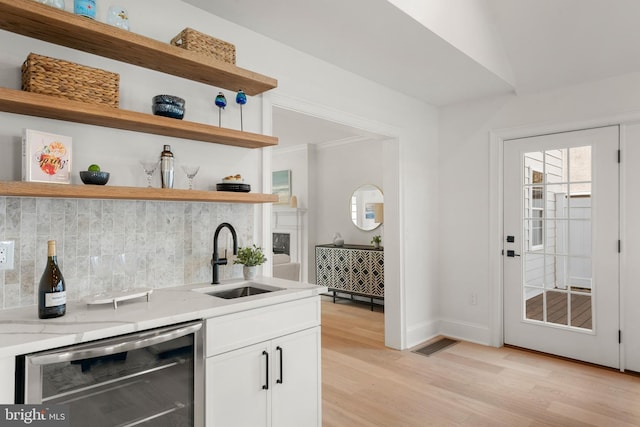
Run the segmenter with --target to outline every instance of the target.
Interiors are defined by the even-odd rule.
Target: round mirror
[[[350,205],[350,213],[353,224],[358,228],[365,231],[374,230],[383,223],[383,196],[382,192],[377,186],[369,184],[365,184],[356,189],[351,196]]]

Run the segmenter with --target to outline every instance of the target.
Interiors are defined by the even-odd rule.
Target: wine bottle
[[[48,254],[47,263],[39,284],[38,295],[38,314],[40,319],[60,317],[64,315],[66,311],[66,289],[63,277],[57,262],[56,249],[56,244],[55,240],[48,240]]]

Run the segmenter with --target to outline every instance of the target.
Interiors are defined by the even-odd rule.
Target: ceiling
[[[517,91],[521,93],[535,92],[597,80],[640,71],[640,32],[638,28],[640,20],[640,0],[487,0],[515,77]]]
[[[640,0],[421,0],[413,4],[434,10],[447,9],[449,20],[439,28],[434,28],[442,21],[432,20],[432,28],[427,28],[419,17],[413,18],[390,3],[412,4],[411,0],[317,0],[312,2],[283,0],[183,0],[202,9],[381,84],[436,106],[443,106],[488,96],[510,93],[531,93],[640,71]],[[506,58],[510,79],[469,52],[459,39],[447,38],[452,29],[472,40],[480,34],[476,28],[467,24],[475,17],[467,15],[474,11],[485,20],[485,27],[496,34],[491,49]],[[345,132],[338,139],[353,136],[346,129],[334,128]],[[460,22],[459,28],[455,28],[456,19]]]
[[[360,141],[366,139],[371,140],[380,138],[380,136],[349,126],[282,108],[273,107],[273,135],[277,135],[279,139],[278,148],[288,148],[302,144],[315,144],[342,143]]]

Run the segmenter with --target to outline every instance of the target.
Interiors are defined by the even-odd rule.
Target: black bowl
[[[184,107],[180,107],[176,105],[170,104],[152,104],[152,111],[155,116],[156,115],[168,117],[176,119],[182,119],[184,116],[184,111],[185,113]]]
[[[108,181],[110,176],[108,172],[98,171],[80,171],[79,174],[81,179],[84,184],[95,185],[105,185]]]
[[[161,95],[157,95],[153,97],[152,102],[154,104],[168,104],[175,105],[179,107],[185,107],[185,99],[176,96],[161,94]]]

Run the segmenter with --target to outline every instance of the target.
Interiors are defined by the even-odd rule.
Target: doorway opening
[[[295,100],[270,98],[266,103],[270,114],[264,121],[272,124],[272,134],[279,136],[279,145],[270,149],[266,162],[269,173],[283,169],[291,172],[291,194],[296,196],[296,207],[274,204],[270,216],[269,233],[283,231],[274,225],[274,218],[281,217],[283,211],[295,209],[300,236],[299,258],[301,267],[301,280],[316,284],[315,245],[331,243],[333,234],[340,231],[346,243],[369,245],[372,237],[354,227],[351,221],[350,198],[354,189],[368,180],[377,179],[373,184],[380,186],[384,192],[386,206],[384,229],[372,234],[381,234],[385,232],[392,237],[388,239],[383,236],[383,246],[393,248],[399,247],[398,229],[399,181],[398,166],[399,158],[397,132],[379,124],[349,117],[342,112],[300,103]],[[400,298],[399,251],[389,251],[390,257],[385,249],[385,300],[386,345],[395,348],[402,348],[403,335],[401,315],[402,309]],[[349,191],[343,204],[337,190]],[[327,182],[336,177],[340,178],[340,182]]]

